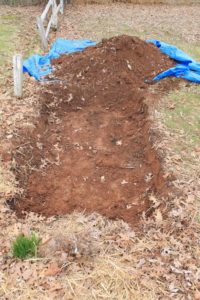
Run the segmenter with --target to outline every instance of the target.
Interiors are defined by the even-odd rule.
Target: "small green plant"
[[[37,256],[37,249],[40,242],[40,238],[34,234],[28,237],[22,234],[20,234],[13,243],[12,246],[12,251],[13,257],[19,258],[23,260],[24,259]]]

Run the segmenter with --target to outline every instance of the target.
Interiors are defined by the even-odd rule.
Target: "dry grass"
[[[136,35],[144,39],[154,38],[175,44],[188,51],[191,45],[196,56],[200,57],[198,42],[200,36],[198,22],[195,21],[200,18],[199,7],[197,6],[174,6],[158,5],[152,6],[123,4],[112,4],[107,7],[104,5],[92,5],[80,6],[72,5],[66,13],[66,16],[61,27],[61,35],[67,38],[88,38],[96,41],[116,35],[125,34]]]
[[[168,97],[163,99],[156,111],[152,110],[151,115],[154,122],[154,129],[161,137],[155,142],[155,146],[163,157],[165,167],[169,174],[174,173],[176,177],[174,185],[183,192],[180,196],[165,203],[166,210],[169,214],[166,219],[159,207],[164,199],[157,199],[152,195],[152,206],[155,210],[151,219],[141,219],[141,230],[136,232],[122,221],[113,221],[96,214],[87,215],[76,213],[63,217],[46,219],[32,214],[27,215],[26,219],[18,219],[3,202],[8,197],[12,196],[16,191],[16,184],[10,170],[13,166],[0,164],[0,189],[1,193],[0,212],[0,255],[0,299],[16,299],[24,300],[33,299],[79,299],[83,300],[102,299],[134,299],[138,300],[161,299],[200,299],[199,281],[200,277],[199,271],[200,267],[199,239],[200,227],[198,212],[199,184],[199,163],[200,155],[195,151],[191,151],[196,145],[184,142],[184,155],[191,158],[188,163],[177,150],[186,139],[188,132],[181,132],[182,122],[173,122],[173,127],[165,121],[170,115],[176,117],[175,111],[183,104],[196,103],[198,109],[198,92],[194,86],[188,87],[184,85],[181,92],[174,92]],[[186,45],[188,41],[194,45],[197,58],[199,54],[196,44],[199,34],[199,29],[196,21],[199,17],[199,10],[193,7],[169,8],[165,6],[162,11],[157,7],[132,7],[128,5],[116,5],[111,8],[106,6],[70,7],[66,12],[66,17],[61,28],[61,35],[70,38],[81,36],[83,38],[89,37],[96,40],[117,33],[137,34],[146,38],[151,36]],[[4,148],[4,152],[12,148],[12,140],[26,126],[32,126],[32,121],[37,115],[39,108],[36,89],[37,85],[27,78],[25,96],[20,101],[13,98],[9,85],[9,77],[1,97],[0,107],[1,115],[1,144]],[[10,251],[11,243],[20,232],[29,235],[32,231],[42,237],[42,244],[39,251],[39,258],[22,262],[12,258]],[[194,128],[197,119],[191,121],[191,110],[187,110],[186,119],[191,123],[193,135],[198,135]],[[173,104],[175,108],[169,108]],[[173,19],[175,23],[169,21]]]
[[[186,5],[195,4],[199,4],[199,0],[74,0],[70,3],[77,4],[109,4],[118,2],[118,3],[122,2],[122,3],[141,4],[169,4],[173,5],[188,4]]]
[[[158,134],[159,131],[162,138],[161,143],[155,143],[155,146],[164,158],[164,165],[166,170],[174,175],[176,179],[174,182],[174,186],[176,187],[191,199],[196,207],[197,216],[199,211],[200,199],[200,183],[199,179],[200,171],[200,143],[199,134],[200,130],[199,125],[199,90],[199,85],[191,84],[188,85],[182,84],[177,91],[173,91],[168,95],[162,98],[159,104],[159,110],[153,114],[153,121],[155,125],[155,129]]]
[[[164,222],[153,221],[144,222],[143,234],[134,233],[123,221],[110,221],[96,214],[90,215],[74,214],[58,219],[42,220],[35,216],[30,214],[26,220],[16,222],[14,215],[10,220],[10,225],[4,229],[4,236],[2,240],[4,244],[5,252],[9,250],[9,240],[13,240],[14,236],[21,232],[30,233],[30,228],[43,237],[44,247],[41,259],[21,262],[9,258],[4,265],[4,270],[2,277],[0,295],[5,296],[10,300],[17,296],[21,299],[42,299],[39,297],[46,297],[45,299],[90,299],[144,299],[170,299],[174,295],[178,299],[187,299],[187,295],[194,295],[198,287],[198,243],[194,243],[199,231],[193,220],[183,214],[186,207],[183,203],[181,216],[177,214],[176,219],[172,218]],[[181,223],[184,219],[188,221],[187,234],[181,233],[184,227]],[[65,241],[65,251],[59,245],[58,240]],[[76,249],[76,256],[71,256]],[[64,253],[68,254],[67,259]]]
[[[11,8],[7,6],[1,6],[0,11],[0,83],[1,87],[0,92],[0,138],[1,142],[0,161],[0,201],[3,201],[8,198],[12,197],[18,191],[17,184],[11,170],[16,167],[14,161],[10,162],[9,159],[13,146],[12,142],[18,135],[20,130],[25,127],[33,126],[31,119],[37,116],[38,110],[37,96],[31,94],[33,89],[38,88],[34,86],[34,82],[29,82],[25,79],[25,88],[23,100],[16,99],[13,95],[12,68],[12,56],[17,53],[22,53],[24,58],[32,51],[37,51],[39,48],[36,31],[35,24],[32,20],[38,15],[39,8],[31,7],[30,9],[26,8]]]

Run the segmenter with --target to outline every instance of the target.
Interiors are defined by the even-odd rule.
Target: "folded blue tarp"
[[[179,78],[183,78],[190,81],[198,83],[200,83],[200,63],[198,63],[194,60],[188,55],[181,50],[174,46],[157,40],[149,40],[146,42],[151,43],[152,43],[159,48],[160,51],[176,61],[177,65],[157,75],[153,80],[157,81],[165,77],[170,76],[174,76]]]
[[[54,59],[58,58],[61,54],[65,54],[70,53],[81,51],[90,46],[92,46],[96,45],[96,43],[89,40],[71,40],[57,39],[53,44],[48,54],[43,56],[39,55],[33,55],[23,62],[23,71],[28,73],[36,79],[41,81],[44,77],[52,72],[51,60]]]

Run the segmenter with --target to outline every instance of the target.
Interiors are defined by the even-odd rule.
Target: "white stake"
[[[14,95],[17,97],[22,97],[22,93],[23,75],[23,63],[22,56],[19,54],[13,56],[13,72],[14,90]]]
[[[60,5],[61,3],[60,11],[62,15],[64,12],[64,0],[60,0]]]
[[[41,17],[37,17],[37,24],[40,36],[42,42],[42,46],[44,50],[48,47],[47,40],[45,35],[45,31]]]

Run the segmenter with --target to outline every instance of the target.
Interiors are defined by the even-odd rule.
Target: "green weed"
[[[38,246],[40,242],[40,238],[34,234],[28,237],[22,234],[20,234],[13,243],[12,246],[12,251],[13,257],[23,259],[21,260],[28,258],[37,256],[37,252]]]

